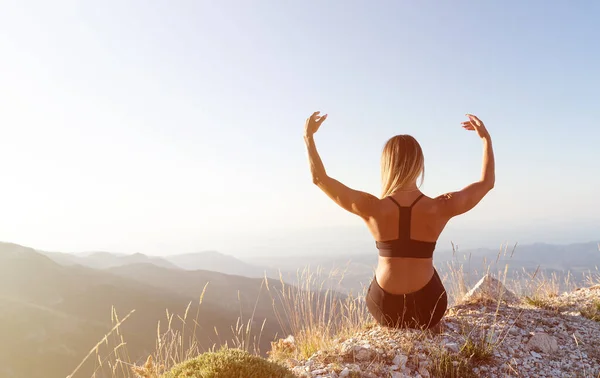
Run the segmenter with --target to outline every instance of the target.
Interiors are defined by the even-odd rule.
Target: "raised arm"
[[[439,197],[440,205],[440,211],[449,218],[465,213],[475,207],[494,186],[495,182],[495,164],[491,138],[483,122],[473,115],[467,114],[469,121],[463,122],[463,128],[477,132],[483,143],[483,156],[482,171],[480,180],[471,184],[459,191],[448,193]]]
[[[378,211],[380,202],[378,198],[368,193],[352,189],[346,186],[340,182],[328,176],[317,150],[314,139],[314,135],[328,115],[319,116],[319,112],[315,112],[306,120],[304,138],[307,149],[310,167],[313,183],[315,184],[336,203],[344,209],[357,215],[366,220],[370,219],[376,215]]]

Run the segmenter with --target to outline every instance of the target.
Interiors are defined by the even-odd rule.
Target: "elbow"
[[[322,180],[318,175],[314,175],[313,174],[312,179],[313,184],[319,186],[319,185],[322,181]]]
[[[495,183],[495,179],[490,179],[492,180],[487,180],[485,183],[487,190],[490,191],[494,188]]]
[[[314,175],[313,174],[312,179],[313,184],[320,187],[323,183],[327,177],[326,175]]]

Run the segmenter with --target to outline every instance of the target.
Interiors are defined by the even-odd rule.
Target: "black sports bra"
[[[432,258],[436,242],[414,240],[410,238],[411,218],[412,207],[425,195],[421,193],[410,206],[400,206],[397,201],[389,197],[399,208],[399,231],[397,239],[388,241],[376,241],[376,246],[379,251],[379,256],[386,257],[398,257],[421,258]]]

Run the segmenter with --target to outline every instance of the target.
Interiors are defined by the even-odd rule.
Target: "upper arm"
[[[366,220],[371,218],[378,214],[380,206],[380,200],[371,194],[362,191],[351,189],[340,182],[330,177],[327,176],[314,182],[315,184],[335,202],[340,206],[346,210],[357,215]]]
[[[449,218],[465,213],[475,207],[493,187],[493,184],[483,181],[479,181],[471,184],[459,191],[447,193],[438,197],[440,213]]]

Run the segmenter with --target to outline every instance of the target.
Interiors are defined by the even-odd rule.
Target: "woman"
[[[437,239],[450,219],[471,210],[494,186],[495,176],[494,157],[490,136],[483,123],[475,116],[467,114],[468,120],[462,123],[464,129],[476,132],[483,142],[483,167],[481,179],[459,191],[448,193],[435,198],[424,196],[417,185],[417,179],[424,176],[424,157],[419,143],[410,135],[397,135],[388,140],[384,147],[381,160],[382,196],[378,198],[368,193],[351,189],[328,175],[318,154],[313,137],[327,117],[315,112],[306,121],[304,138],[307,146],[313,182],[342,208],[357,215],[363,219],[376,242],[379,258],[375,274],[367,293],[366,303],[369,311],[379,324],[392,327],[429,329],[437,326],[447,309],[447,294],[433,263],[432,257]]]

